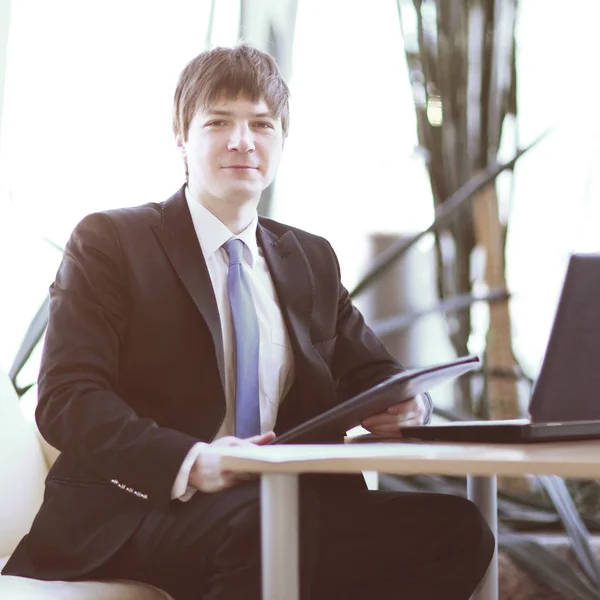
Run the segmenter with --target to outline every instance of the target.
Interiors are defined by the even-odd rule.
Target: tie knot
[[[229,260],[229,266],[236,264],[241,264],[244,244],[242,240],[233,238],[227,241],[223,246],[228,256]]]

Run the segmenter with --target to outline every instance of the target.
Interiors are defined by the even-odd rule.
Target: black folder
[[[454,379],[479,366],[480,362],[479,357],[470,355],[449,362],[425,367],[404,370],[375,386],[286,432],[276,437],[270,444],[338,443],[348,430],[360,425],[361,421],[370,416],[381,413],[390,407],[425,392],[438,385]]]

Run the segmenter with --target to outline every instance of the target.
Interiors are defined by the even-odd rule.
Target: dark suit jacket
[[[41,434],[62,453],[48,475],[44,501],[29,534],[21,542],[3,572],[45,579],[81,577],[100,565],[122,545],[152,508],[168,510],[171,488],[185,456],[197,440],[212,441],[225,415],[223,341],[214,293],[182,189],[166,201],[86,216],[73,232],[51,290],[50,317],[39,378],[39,403],[36,416]],[[339,265],[327,240],[261,217],[257,234],[274,282],[293,349],[297,378],[279,409],[276,432],[282,432],[402,369],[363,321],[340,281]]]

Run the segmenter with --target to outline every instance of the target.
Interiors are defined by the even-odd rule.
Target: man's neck
[[[258,199],[239,203],[226,201],[208,194],[197,193],[190,185],[189,187],[192,198],[198,201],[215,216],[235,235],[237,235],[244,231],[252,221],[254,217],[258,203]]]

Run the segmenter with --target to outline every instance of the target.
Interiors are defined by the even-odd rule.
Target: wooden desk
[[[221,457],[222,469],[256,473],[261,475],[262,550],[263,600],[298,600],[298,475],[302,473],[344,473],[368,471],[403,474],[468,475],[468,496],[479,506],[497,538],[496,475],[520,475],[531,474],[556,475],[572,478],[600,478],[600,441],[585,441],[548,444],[513,445],[395,443],[328,445],[290,445],[243,448],[206,448]],[[473,600],[498,600],[497,548],[493,560],[483,581],[473,596]]]

